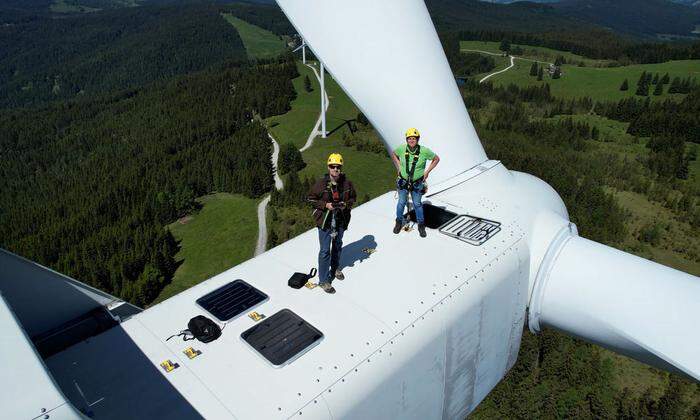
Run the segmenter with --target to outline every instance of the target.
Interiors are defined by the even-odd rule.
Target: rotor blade
[[[420,0],[277,0],[280,7],[317,57],[323,62],[338,83],[377,129],[390,149],[404,143],[404,132],[413,126],[421,131],[421,142],[432,149],[440,158],[440,166],[431,177],[433,182],[439,182],[477,165],[487,159],[467,112],[424,2]],[[331,121],[331,130],[337,121]],[[331,98],[331,115],[334,102]]]
[[[531,326],[547,325],[663,369],[682,373],[700,382],[700,337],[696,332],[700,321],[700,278],[696,277],[574,235],[564,244],[552,265],[548,275],[533,296],[531,308]]]

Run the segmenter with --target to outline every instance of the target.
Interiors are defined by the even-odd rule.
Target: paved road
[[[258,205],[257,211],[259,231],[254,255],[258,255],[265,252],[266,248],[268,235],[266,221],[266,210],[270,200],[270,195],[267,195]],[[274,171],[275,189],[280,190],[284,188],[283,182],[277,171],[277,164],[280,150],[279,145],[272,135],[268,133],[268,136],[273,144],[273,153],[271,158]],[[314,127],[311,131],[304,146],[299,150],[302,152],[313,146],[313,140],[321,133],[319,129],[321,124],[321,114],[319,111],[319,116]],[[311,65],[306,64],[314,73],[320,84],[320,76],[315,67]],[[325,96],[325,109],[327,112],[330,102],[326,91]]]

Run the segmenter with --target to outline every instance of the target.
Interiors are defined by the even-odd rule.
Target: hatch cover
[[[439,232],[451,237],[455,238],[468,243],[472,245],[479,246],[498,233],[501,229],[501,223],[468,215],[459,215],[446,223],[439,228]]]
[[[221,321],[227,321],[237,316],[264,301],[269,297],[264,293],[240,279],[238,279],[215,290],[200,298],[196,301],[200,306]]]
[[[279,367],[294,360],[319,342],[323,337],[322,333],[289,309],[283,309],[242,333],[240,337],[273,365]]]

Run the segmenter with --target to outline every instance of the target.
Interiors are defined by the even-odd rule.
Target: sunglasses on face
[[[340,170],[341,168],[341,166],[339,165],[329,165],[328,168],[330,169],[337,170],[335,169]]]

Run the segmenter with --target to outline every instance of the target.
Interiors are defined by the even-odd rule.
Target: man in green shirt
[[[393,232],[398,235],[404,223],[403,212],[408,200],[408,194],[410,193],[414,206],[420,237],[426,237],[424,215],[422,205],[422,196],[427,189],[426,182],[430,173],[437,165],[440,159],[433,151],[426,147],[418,145],[420,134],[417,129],[413,128],[406,131],[406,144],[396,148],[391,155],[393,161],[398,171],[397,187],[399,195],[399,199],[396,210],[396,220]],[[426,170],[426,164],[428,160],[432,161]]]

